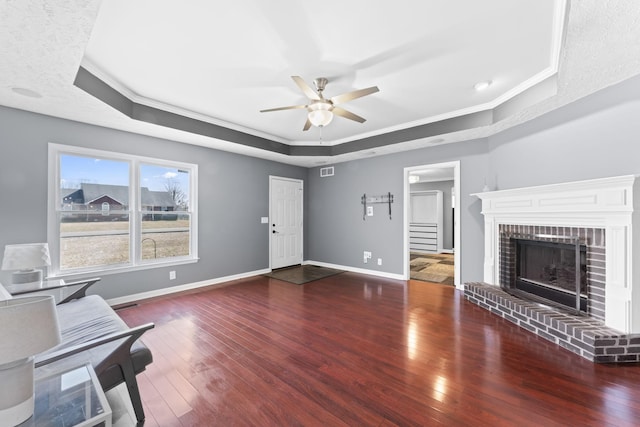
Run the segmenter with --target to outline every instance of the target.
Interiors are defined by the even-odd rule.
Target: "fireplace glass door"
[[[579,311],[586,311],[587,289],[586,260],[586,246],[580,245],[579,262],[576,266],[576,245],[558,242],[521,239],[516,239],[516,275],[513,287],[523,293],[575,309],[577,300],[576,295],[580,295]],[[578,287],[576,283],[576,275],[580,275],[580,282]]]

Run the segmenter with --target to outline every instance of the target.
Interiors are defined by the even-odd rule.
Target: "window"
[[[174,162],[60,145],[50,144],[50,169],[56,173],[50,174],[49,195],[49,243],[52,253],[53,275],[61,275],[99,271],[146,268],[163,264],[191,262],[197,259],[196,206],[197,165]]]

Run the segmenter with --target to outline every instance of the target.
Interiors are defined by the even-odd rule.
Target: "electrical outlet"
[[[175,280],[176,278],[176,271],[173,270],[169,272],[169,279],[171,280]]]
[[[377,261],[377,263],[380,267],[382,264],[382,258],[378,258]]]
[[[373,216],[373,206],[367,206],[367,216]]]

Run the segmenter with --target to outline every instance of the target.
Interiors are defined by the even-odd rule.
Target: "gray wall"
[[[318,167],[309,170],[184,144],[57,119],[0,107],[0,221],[0,244],[42,241],[46,240],[47,141],[177,160],[199,164],[199,249],[201,261],[195,264],[174,267],[179,280],[168,282],[168,267],[106,276],[97,291],[108,298],[268,268],[268,230],[258,219],[268,214],[268,178],[269,174],[305,179],[305,259],[396,274],[403,273],[403,168],[459,160],[461,164],[460,247],[462,282],[481,280],[483,276],[483,219],[479,200],[469,194],[481,191],[485,180],[493,190],[620,175],[640,173],[640,77],[635,77],[492,137],[336,164],[334,177],[320,178]],[[375,205],[375,215],[362,221],[361,194],[380,195],[388,192],[395,195],[391,221],[383,205]],[[373,252],[373,262],[364,265],[361,254],[366,250]],[[383,258],[383,266],[376,266],[376,258]]]
[[[480,201],[469,195],[481,191],[485,180],[493,190],[640,173],[640,77],[634,77],[513,128],[486,139],[439,146],[335,165],[336,176],[320,179],[317,167],[309,173],[309,189],[314,198],[309,207],[309,215],[313,220],[307,235],[309,243],[308,259],[399,274],[403,272],[402,209],[402,183],[404,167],[460,160],[461,183],[461,245],[459,249],[461,258],[461,282],[483,280],[483,220]],[[391,191],[396,196],[393,221],[381,215],[372,220],[363,221],[359,199],[361,193],[376,194]],[[362,262],[362,250],[372,250],[374,258],[384,257],[383,267]]]
[[[640,173],[640,76],[629,80],[599,92],[521,126],[504,132],[489,139],[491,174],[488,178],[488,184],[494,189],[504,189]]]
[[[483,140],[474,140],[462,143],[439,146],[361,160],[335,164],[335,176],[320,178],[318,168],[311,169],[308,179],[308,189],[312,199],[308,207],[311,220],[306,238],[309,244],[308,259],[323,262],[402,275],[404,254],[403,239],[404,168],[460,160],[461,164],[461,280],[466,281],[482,279],[483,259],[481,255],[483,248],[483,222],[480,212],[480,201],[469,194],[481,191],[487,174],[487,143]],[[363,212],[360,200],[362,194],[378,195],[390,192],[394,195],[391,221],[386,213],[384,205],[375,205],[374,216],[362,219]],[[363,251],[372,251],[373,262],[363,264]],[[375,262],[378,257],[383,258],[383,266],[378,266]]]
[[[452,199],[452,189],[454,185],[454,180],[449,181],[421,182],[410,184],[410,191],[424,191],[435,190],[442,191],[443,195],[443,249],[452,250],[454,245],[453,238],[453,222]]]
[[[12,109],[0,107],[0,194],[3,201],[0,206],[0,251],[9,243],[45,242],[47,237],[47,186],[48,178],[47,143],[52,142],[199,164],[198,204],[199,210],[198,249],[200,259],[198,263],[151,269],[127,273],[102,275],[102,280],[94,290],[105,297],[110,298],[269,268],[268,224],[260,224],[260,217],[268,215],[269,174],[306,180],[307,169],[200,147],[50,117]],[[9,272],[0,272],[0,282],[9,283]],[[177,280],[169,281],[168,270],[176,270]]]

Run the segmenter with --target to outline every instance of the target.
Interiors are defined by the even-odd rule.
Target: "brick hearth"
[[[466,299],[541,337],[594,362],[607,363],[636,362],[640,361],[640,334],[624,334],[614,329],[607,327],[601,320],[591,317],[573,315],[569,313],[533,302],[526,301],[508,294],[498,287],[482,283],[473,282],[464,284],[464,295]]]

